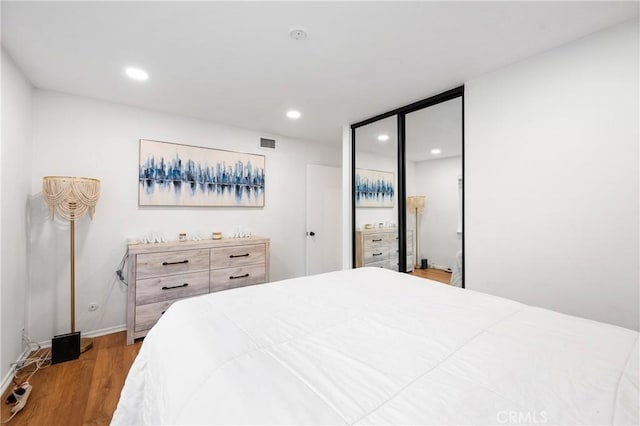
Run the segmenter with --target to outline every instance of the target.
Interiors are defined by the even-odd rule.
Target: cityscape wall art
[[[395,191],[394,178],[394,174],[391,172],[363,169],[356,169],[355,183],[356,197],[356,207],[381,207],[385,208],[394,206],[394,195]]]
[[[139,206],[205,206],[264,207],[265,199],[265,157],[261,155],[244,153],[141,139],[139,153]]]

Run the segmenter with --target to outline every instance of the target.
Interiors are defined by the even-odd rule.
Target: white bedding
[[[631,330],[565,315],[383,269],[362,268],[219,292],[175,303],[147,336],[126,381],[112,424],[582,424],[639,424],[638,333]]]

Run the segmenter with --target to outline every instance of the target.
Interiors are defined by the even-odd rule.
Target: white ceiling
[[[406,157],[408,161],[416,162],[433,160],[462,155],[462,101],[459,97],[410,113],[406,115]],[[393,116],[356,128],[356,150],[393,158],[397,158],[397,116]],[[378,136],[382,134],[389,136],[388,141],[379,141]],[[432,149],[440,149],[440,154],[431,154]]]
[[[459,85],[471,78],[637,16],[638,2],[587,1],[549,2],[144,2],[2,2],[2,44],[36,87],[60,91],[253,129],[269,134],[339,144],[342,125],[349,124]],[[149,81],[138,83],[123,76],[124,66],[140,66],[150,73]],[[293,26],[302,26],[309,32],[307,41],[295,41],[287,35]],[[283,113],[295,107],[304,115],[297,121],[288,120]]]
[[[416,162],[437,159],[462,155],[462,98],[456,98],[406,115],[406,152],[407,160]],[[438,154],[431,154],[433,148],[442,151]]]

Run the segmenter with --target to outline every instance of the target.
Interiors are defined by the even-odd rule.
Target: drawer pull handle
[[[239,255],[231,255],[228,257],[232,258],[247,257],[251,255],[248,253],[245,254]]]
[[[383,241],[383,239],[373,239],[372,242],[379,242]]]
[[[234,279],[245,278],[250,276],[249,273],[246,273],[246,274],[238,276],[230,276],[229,279]]]
[[[182,261],[170,262],[166,262],[166,261],[162,263],[163,266],[172,265],[182,264],[186,264],[189,263],[189,260],[184,260]]]
[[[167,290],[181,288],[186,287],[190,284],[187,283],[185,283],[181,285],[171,286],[164,286],[160,289],[164,290]]]
[[[379,256],[383,254],[384,253],[373,253],[372,256]]]

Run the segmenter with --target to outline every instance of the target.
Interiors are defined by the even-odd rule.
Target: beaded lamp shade
[[[47,176],[43,178],[43,196],[48,204],[51,217],[53,219],[56,210],[60,216],[71,221],[76,221],[88,212],[92,219],[100,193],[100,182],[98,179],[78,177],[52,176]]]
[[[425,196],[409,196],[407,199],[407,206],[408,210],[412,211],[416,211],[417,213],[421,213],[424,211],[425,205]]]

